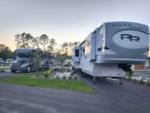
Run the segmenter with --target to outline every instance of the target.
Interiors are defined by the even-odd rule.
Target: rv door
[[[75,48],[74,51],[74,62],[80,62],[80,48]]]

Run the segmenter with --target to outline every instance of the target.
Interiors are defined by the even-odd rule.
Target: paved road
[[[90,94],[89,94],[78,92],[64,90],[48,89],[37,88],[26,86],[13,85],[9,84],[0,83],[0,113],[150,113],[150,87],[145,86],[137,84],[130,83],[124,81],[124,85],[120,85],[119,86],[118,81],[99,79],[101,80],[98,80],[96,85],[91,84],[90,78],[86,78],[85,82],[87,82],[94,88],[95,92],[96,93]]]
[[[0,72],[0,79],[7,78],[14,75],[16,73],[12,73],[9,71],[5,72]]]

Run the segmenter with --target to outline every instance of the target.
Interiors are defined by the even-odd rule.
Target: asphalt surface
[[[14,75],[15,74],[17,73],[12,73],[9,71],[5,72],[0,72],[0,79],[7,78]]]
[[[150,113],[150,87],[138,84],[125,81],[123,85],[119,85],[118,83],[119,82],[114,80],[98,79],[95,85],[92,84],[91,79],[90,77],[84,79],[88,84],[92,86],[95,92],[91,94],[84,93],[65,90],[51,89],[38,88],[27,86],[23,86],[1,83],[0,84],[0,113]]]

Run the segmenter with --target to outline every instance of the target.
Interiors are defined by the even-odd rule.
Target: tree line
[[[57,44],[55,39],[51,38],[50,40],[47,34],[42,34],[42,35],[38,37],[34,37],[29,33],[23,33],[19,34],[16,34],[15,36],[15,40],[17,48],[40,48],[40,46],[43,46],[43,51],[49,50],[47,51],[53,52],[54,50],[54,46]]]
[[[0,58],[2,58],[4,60],[9,59],[13,57],[12,50],[11,52],[10,48],[3,44],[0,44]]]
[[[16,34],[15,36],[15,40],[17,48],[37,48],[43,49],[44,53],[46,51],[53,53],[54,51],[54,49],[57,44],[56,40],[53,38],[49,38],[47,34],[42,34],[42,35],[38,37],[34,37],[29,33],[23,33],[19,34]],[[59,46],[62,48],[58,48],[60,49],[56,51],[55,49],[55,53],[61,54],[65,54],[67,55],[69,51],[72,51],[70,50],[80,42],[65,42]],[[42,45],[42,48],[41,47]]]
[[[79,42],[64,42],[63,44],[59,45],[60,48],[56,50],[54,49],[57,44],[56,40],[53,38],[49,38],[47,34],[42,34],[42,35],[38,37],[34,37],[29,33],[24,33],[24,32],[20,34],[16,34],[15,37],[16,48],[33,48],[38,49],[36,48],[43,50],[44,52],[46,51],[52,53],[62,54],[68,56],[66,55],[70,55],[69,52],[72,51],[72,48],[78,45]],[[11,58],[13,58],[13,53],[10,49],[10,48],[3,44],[0,44],[0,58],[2,58],[4,60]]]

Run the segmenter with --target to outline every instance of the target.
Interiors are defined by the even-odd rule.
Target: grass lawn
[[[37,87],[51,88],[62,89],[66,89],[71,90],[84,92],[88,93],[92,93],[93,92],[92,88],[83,81],[81,80],[75,80],[77,81],[71,80],[63,80],[55,79],[51,80],[45,79],[36,79],[30,76],[33,74],[18,74],[15,76],[11,77],[7,79],[0,80],[2,82],[17,84],[30,86]]]

